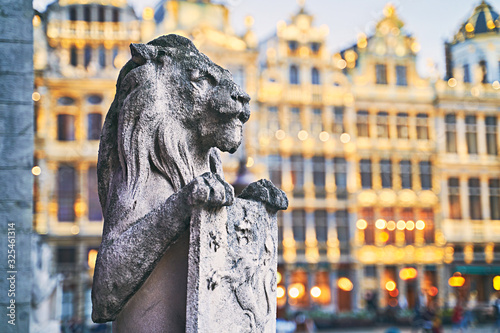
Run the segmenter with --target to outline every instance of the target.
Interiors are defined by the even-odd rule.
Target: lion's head
[[[134,197],[141,192],[141,186],[152,172],[160,173],[167,179],[175,192],[197,176],[196,163],[207,163],[209,154],[218,159],[218,152],[214,148],[233,153],[242,141],[242,126],[249,118],[249,96],[233,82],[231,75],[228,71],[213,63],[203,54],[199,52],[190,40],[176,35],[166,35],[158,38],[146,44],[131,44],[132,59],[122,68],[118,79],[115,99],[107,115],[101,136],[98,167],[99,171],[99,192],[104,213],[108,204],[110,186],[127,186],[126,191]]]

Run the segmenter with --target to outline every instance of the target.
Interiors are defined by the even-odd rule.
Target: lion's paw
[[[239,198],[255,201],[263,202],[270,209],[275,211],[282,210],[286,210],[288,207],[288,199],[286,195],[282,190],[277,188],[271,181],[264,179],[255,182],[248,185],[243,191],[240,195]]]
[[[207,172],[191,181],[187,187],[189,192],[188,197],[188,203],[192,206],[206,206],[210,208],[213,208],[232,205],[234,201],[234,189],[231,185],[224,181],[220,175],[211,172]]]

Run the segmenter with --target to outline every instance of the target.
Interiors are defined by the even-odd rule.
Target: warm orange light
[[[279,284],[281,282],[282,278],[282,276],[280,272],[277,272],[277,284]]]
[[[304,130],[300,130],[298,134],[298,138],[302,141],[306,140],[308,137],[308,132]]]
[[[396,283],[393,281],[389,281],[387,282],[386,282],[385,286],[386,290],[391,291],[395,290],[396,288]]]
[[[393,221],[388,221],[387,224],[387,230],[391,231],[395,230],[396,226],[396,223]]]
[[[97,257],[98,251],[94,249],[91,249],[88,254],[88,265],[92,270],[93,268],[94,270]]]
[[[386,221],[383,219],[378,219],[375,224],[376,228],[379,229],[384,229],[386,226]]]
[[[310,292],[312,297],[317,298],[321,295],[321,289],[317,286],[316,286],[312,288]]]
[[[390,290],[389,295],[392,297],[396,297],[400,294],[399,293],[398,289],[395,289],[391,291]]]
[[[438,293],[438,288],[434,286],[433,286],[428,290],[428,294],[432,297],[435,297]]]
[[[415,227],[415,223],[412,221],[407,221],[406,224],[406,229],[410,231],[414,230]]]
[[[32,100],[36,102],[40,100],[41,98],[41,97],[40,93],[36,92],[33,92],[32,95]]]
[[[323,131],[319,134],[319,139],[323,142],[324,142],[328,141],[330,136],[329,135],[327,132]]]
[[[278,286],[277,291],[277,298],[283,298],[285,295],[285,290],[283,286]]]
[[[337,61],[337,66],[339,69],[343,69],[345,68],[347,64],[345,60],[343,59],[341,59]]]
[[[500,291],[500,276],[495,276],[493,279],[493,288],[498,291],[499,289]]]
[[[340,140],[342,143],[346,143],[350,142],[350,138],[351,139],[349,134],[347,133],[342,133],[340,136]]]
[[[297,298],[303,295],[305,291],[305,288],[303,284],[299,283],[295,283],[289,286],[288,295],[292,298]]]
[[[491,30],[495,28],[495,22],[494,24],[493,20],[488,20],[487,23],[487,27]]]
[[[32,174],[36,176],[39,176],[41,173],[41,168],[38,166],[34,166],[32,169]]]
[[[404,220],[399,220],[397,223],[397,229],[400,230],[404,230],[406,228],[406,224]]]
[[[461,287],[464,285],[465,281],[460,272],[457,272],[453,274],[453,275],[448,281],[449,285],[452,287]]]
[[[343,277],[339,279],[337,284],[339,288],[340,289],[344,291],[350,291],[353,289],[353,285],[351,281],[347,278]]]
[[[404,268],[399,271],[399,277],[404,281],[413,279],[417,277],[417,271],[415,268],[411,267],[406,267],[408,268]]]
[[[457,85],[457,80],[454,78],[450,78],[448,81],[448,85],[453,88],[454,87]]]
[[[149,7],[145,7],[147,8],[144,8],[142,18],[147,21],[148,20],[152,20],[154,17],[154,12],[153,8]]]
[[[425,228],[425,224],[424,221],[420,220],[418,220],[415,225],[416,229],[419,230],[423,230]]]
[[[367,228],[367,224],[366,220],[362,219],[359,219],[356,224],[357,228],[361,230],[363,230]]]
[[[277,130],[275,134],[276,139],[281,140],[282,140],[286,137],[286,133],[283,130],[279,129],[281,130]]]
[[[380,236],[380,240],[382,243],[386,243],[389,239],[389,234],[387,232],[383,231],[382,233],[381,231],[379,238]]]
[[[474,27],[472,23],[470,23],[470,22],[466,24],[465,28],[467,32],[472,32],[474,31]]]

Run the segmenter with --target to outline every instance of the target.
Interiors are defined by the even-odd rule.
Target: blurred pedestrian
[[[459,300],[453,310],[452,319],[452,331],[455,332],[460,331],[458,332],[463,332],[461,325],[463,318],[463,313],[464,311],[461,305],[461,303]]]
[[[497,297],[493,305],[493,311],[496,323],[495,329],[495,333],[496,332],[500,333],[500,295],[497,295]]]
[[[423,332],[428,333],[433,333],[434,321],[436,316],[436,312],[435,307],[433,302],[429,302],[429,303],[424,312],[422,318],[423,316]]]

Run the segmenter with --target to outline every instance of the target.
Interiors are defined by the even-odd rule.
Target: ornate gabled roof
[[[454,37],[453,44],[462,42],[468,39],[474,38],[476,36],[482,34],[498,34],[500,31],[500,22],[499,15],[490,4],[483,0],[479,5],[475,7],[472,14],[461,26],[458,32]]]

